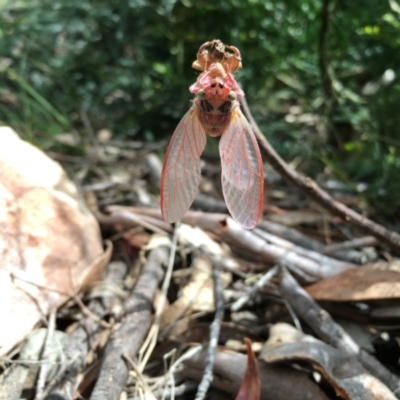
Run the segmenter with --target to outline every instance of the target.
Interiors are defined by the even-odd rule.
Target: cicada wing
[[[161,179],[160,198],[160,203],[163,219],[168,222],[176,222],[184,215],[191,205],[197,193],[201,175],[201,165],[200,156],[203,151],[206,144],[206,133],[199,120],[197,114],[195,107],[192,107],[182,119],[175,131],[169,144],[164,160]]]
[[[221,159],[222,173],[222,188],[224,197],[228,208],[233,218],[237,221],[244,227],[249,229],[254,228],[259,221],[262,212],[264,187],[263,166],[261,155],[255,136],[250,125],[238,107],[236,107],[232,113],[230,124],[227,129],[222,135],[219,145]]]

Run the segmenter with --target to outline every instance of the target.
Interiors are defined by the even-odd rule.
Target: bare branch
[[[303,191],[306,195],[332,213],[341,217],[346,221],[353,225],[358,227],[374,236],[385,244],[400,253],[400,236],[398,233],[391,231],[363,216],[339,202],[335,200],[326,192],[322,189],[310,178],[304,176],[289,167],[286,163],[276,152],[264,136],[254,119],[246,101],[243,97],[241,103],[245,113],[251,124],[265,158],[283,178]]]

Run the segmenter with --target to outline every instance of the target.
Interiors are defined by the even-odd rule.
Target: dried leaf
[[[259,357],[268,363],[288,363],[305,362],[310,364],[314,370],[318,372],[332,386],[336,393],[338,399],[349,400],[395,400],[396,398],[389,389],[389,388],[376,378],[368,373],[355,356],[352,356],[342,350],[336,349],[323,342],[308,335],[303,334],[290,325],[284,323],[274,324],[270,331],[270,337]]]
[[[235,400],[259,400],[261,392],[260,385],[260,381],[257,361],[254,353],[252,349],[252,344],[250,339],[244,338],[247,348],[247,355],[248,355],[246,371],[240,388],[237,396]]]
[[[361,267],[344,271],[337,275],[322,280],[306,288],[307,292],[314,298],[320,301],[324,300],[329,301],[362,301],[400,298],[400,262],[395,260],[390,263],[380,263],[368,264]]]

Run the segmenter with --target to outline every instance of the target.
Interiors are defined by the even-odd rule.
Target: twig
[[[339,202],[335,200],[326,192],[322,189],[310,178],[305,177],[289,167],[283,159],[278,155],[262,133],[255,121],[251,113],[244,96],[240,101],[245,113],[251,124],[260,146],[267,160],[281,176],[294,185],[299,188],[312,199],[334,214],[340,216],[346,221],[360,228],[381,240],[382,242],[398,252],[400,252],[400,236],[398,233],[391,231],[361,215]]]
[[[274,266],[255,283],[248,292],[233,303],[230,307],[231,311],[237,311],[244,306],[244,304],[248,302],[262,287],[274,277],[277,272],[278,268],[278,266]]]
[[[252,256],[258,256],[263,262],[274,264],[283,259],[284,256],[285,263],[298,270],[297,274],[302,274],[307,282],[314,282],[325,277],[334,275],[356,266],[353,264],[325,258],[321,259],[321,254],[317,262],[312,256],[312,251],[308,256],[300,255],[295,251],[301,251],[292,244],[290,249],[274,244],[269,243],[254,232],[244,228],[238,223],[225,214],[216,214],[199,212],[189,210],[182,219],[182,223],[193,226],[197,226],[206,231],[209,231],[220,236],[231,246],[236,246],[235,251],[244,250]],[[135,209],[137,213],[141,212],[145,215],[149,215],[153,217],[158,216],[161,218],[160,211],[151,209]],[[308,250],[302,249],[303,254]],[[281,243],[288,242],[281,239]]]
[[[177,369],[183,367],[182,363],[194,356],[202,350],[202,345],[197,345],[190,348],[172,364],[164,376],[159,378],[155,378],[160,382],[157,388],[152,388],[154,396],[164,399],[169,398],[173,399],[177,396],[183,395],[186,391],[194,391],[198,386],[196,382],[191,381],[183,383],[181,386],[175,386],[174,381],[174,375]],[[139,398],[137,395],[133,399]]]
[[[339,146],[343,145],[340,136],[333,118],[336,109],[339,103],[336,95],[329,63],[329,48],[328,48],[332,15],[332,10],[334,2],[330,0],[323,0],[320,14],[321,24],[319,34],[318,52],[319,60],[319,66],[324,96],[324,104],[323,102],[324,113],[326,117],[326,124],[329,135],[335,138]]]
[[[168,250],[164,247],[159,247],[150,251],[149,255],[132,293],[125,302],[124,307],[124,315],[119,324],[116,324],[106,348],[102,368],[90,399],[93,400],[117,400],[126,384],[128,376],[128,369],[124,361],[121,356],[124,352],[134,359],[138,350],[150,326],[152,307],[152,301],[163,275],[163,265],[167,265],[168,255]]]
[[[43,348],[42,355],[43,360],[45,360],[49,357],[49,353],[51,345],[50,344],[53,339],[53,336],[55,329],[56,308],[53,308],[50,313],[49,320],[46,337]],[[45,363],[41,365],[38,378],[37,380],[35,400],[41,400],[44,396],[44,389],[48,372],[49,372],[49,365]]]
[[[318,47],[319,53],[319,65],[320,71],[324,92],[326,99],[330,104],[334,95],[333,85],[331,77],[329,72],[328,53],[328,41],[330,29],[330,0],[323,0],[322,4],[321,15],[321,24],[319,36],[319,43]]]
[[[257,229],[261,229],[287,240],[301,247],[319,252],[324,254],[325,245],[319,241],[311,238],[296,229],[271,221],[263,220],[257,225]],[[351,250],[338,250],[329,254],[337,259],[353,263],[360,264],[365,263],[365,255],[359,251]]]
[[[198,345],[193,347],[188,350],[173,363],[168,370],[165,375],[164,384],[165,385],[162,390],[162,394],[162,398],[165,399],[165,397],[171,397],[172,400],[174,400],[175,396],[178,395],[176,386],[175,385],[175,380],[174,375],[178,367],[181,367],[182,363],[189,358],[201,351],[202,346]],[[193,390],[197,388],[197,383],[196,385]],[[164,358],[165,361],[165,355]]]
[[[48,365],[53,364],[51,365],[59,364],[48,360],[40,360],[47,334],[48,334],[47,329],[43,328],[38,330],[37,330],[30,335],[22,346],[19,353],[19,359],[1,358],[2,364],[11,364],[0,376],[0,385],[1,389],[0,394],[0,400],[18,400],[22,398],[22,394],[26,379],[33,367],[45,364]]]
[[[296,328],[299,332],[303,332],[303,330],[300,321],[295,312],[288,301],[285,299],[284,298],[284,303],[291,317]]]
[[[204,373],[196,394],[195,400],[203,400],[205,397],[213,379],[214,374],[213,373],[218,342],[222,319],[224,311],[223,288],[223,284],[219,268],[215,267],[213,271],[214,279],[215,312],[214,319],[210,327],[210,338],[207,353]]]
[[[152,232],[166,235],[165,231],[161,229],[157,226],[150,222],[145,218],[138,217],[134,212],[130,212],[126,207],[118,206],[111,206],[107,208],[109,215],[102,214],[98,214],[97,218],[101,224],[115,224],[122,223],[131,224],[135,226],[141,226],[152,231]]]
[[[90,311],[85,305],[80,298],[78,294],[74,293],[70,293],[46,286],[12,274],[13,278],[30,284],[42,290],[56,293],[67,298],[73,299],[86,317],[92,318],[93,320],[104,328],[109,328],[110,324],[102,320]]]
[[[177,396],[182,396],[190,392],[194,392],[198,386],[197,383],[198,382],[190,381],[191,380],[184,382],[180,385],[170,389],[168,388],[165,389],[161,391],[155,391],[154,393],[156,397],[157,398],[161,398],[166,399],[170,398],[173,399]],[[186,398],[190,398],[187,395]]]
[[[144,392],[145,398],[147,400],[156,400],[155,396],[153,394],[142,373],[139,369],[135,362],[127,354],[123,353],[122,357],[134,371],[142,388]]]
[[[290,242],[286,240],[264,231],[256,228],[252,231],[257,235],[269,243],[279,246],[287,250],[288,251],[292,251],[299,255],[310,259],[315,262],[329,266],[334,270],[336,268],[340,270],[343,268],[344,262],[340,261],[327,257],[326,256],[308,249],[304,249],[303,247],[297,246]]]
[[[375,237],[371,236],[365,236],[367,237],[358,238],[339,243],[332,244],[332,245],[327,246],[326,245],[322,251],[323,254],[331,254],[336,252],[339,251],[357,248],[376,246],[378,243]]]
[[[86,312],[85,317],[81,318],[75,331],[70,334],[71,343],[65,354],[67,360],[72,360],[64,374],[56,385],[52,389],[49,394],[49,398],[53,397],[61,400],[66,399],[70,399],[73,397],[79,382],[79,377],[87,361],[87,357],[90,349],[94,350],[92,347],[93,338],[102,332],[101,326],[97,321],[103,317],[109,310],[107,295],[104,294],[91,300],[87,308],[90,311],[90,315]],[[113,262],[108,265],[104,279],[96,286],[92,290],[93,294],[99,286],[119,283],[123,281],[127,273],[127,267],[124,263],[118,262]],[[88,385],[92,383],[89,379],[85,379]]]
[[[140,370],[143,371],[156,345],[160,326],[160,318],[162,313],[164,309],[165,303],[167,297],[167,293],[171,280],[177,245],[178,239],[178,233],[180,222],[177,222],[175,226],[173,238],[171,246],[171,250],[169,256],[168,265],[167,269],[162,286],[162,295],[160,296],[155,313],[154,321],[148,334],[144,342],[141,347],[139,354],[140,363],[139,366]]]
[[[90,143],[93,147],[95,149],[96,159],[99,159],[100,157],[99,141],[98,141],[90,121],[87,113],[85,109],[82,107],[79,111],[80,116],[82,120],[84,127],[88,135],[89,141]]]

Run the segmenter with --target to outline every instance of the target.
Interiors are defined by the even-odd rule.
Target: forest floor
[[[203,162],[200,191],[191,209],[179,223],[172,225],[161,219],[158,197],[162,166],[160,156],[166,144],[125,143],[110,139],[104,131],[83,157],[51,152],[49,156],[62,164],[84,198],[87,206],[96,217],[109,260],[97,267],[104,277],[92,281],[90,287],[71,296],[36,325],[31,334],[3,357],[0,379],[1,387],[0,399],[202,399],[307,399],[400,399],[399,335],[400,331],[400,262],[396,257],[400,252],[393,226],[370,225],[361,201],[357,194],[321,174],[318,184],[304,178],[307,185],[296,185],[266,163],[264,206],[262,220],[254,230],[246,230],[229,217],[221,191],[219,162]],[[310,187],[328,191],[330,196],[325,205],[309,194]],[[360,216],[360,224],[352,213],[346,217],[348,209]]]

